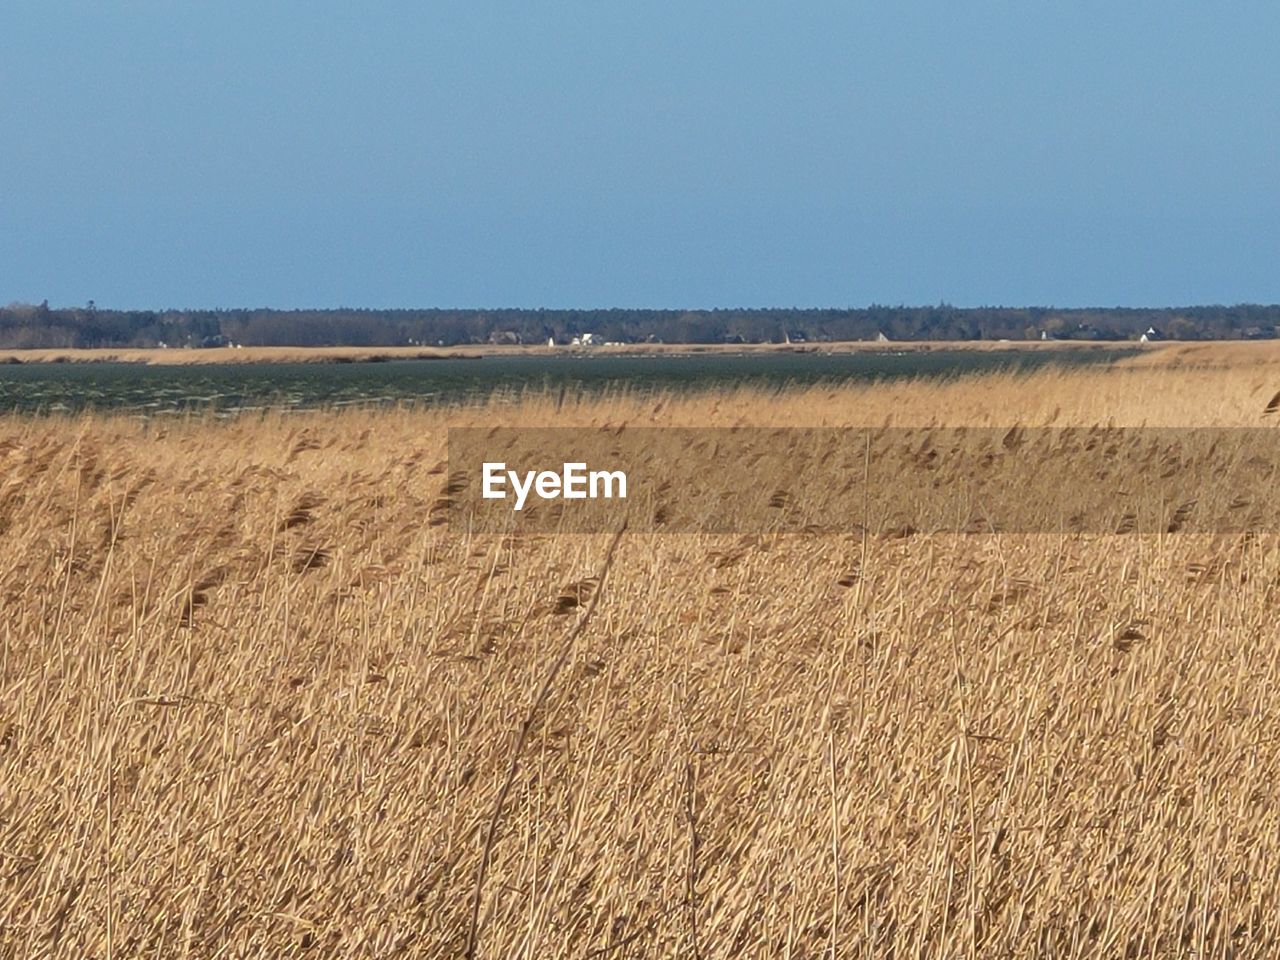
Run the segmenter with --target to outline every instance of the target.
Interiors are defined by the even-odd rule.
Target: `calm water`
[[[0,365],[0,413],[76,412],[87,409],[123,409],[146,415],[208,409],[227,414],[270,407],[297,408],[378,404],[459,402],[498,391],[514,397],[525,391],[599,391],[619,388],[692,390],[731,385],[778,386],[925,376],[950,377],[995,370],[1029,370],[1050,364],[1071,365],[1110,363],[1133,350],[1120,347],[1113,349],[1062,349],[1051,351],[955,351],[845,354],[787,353],[643,357],[631,356],[519,356],[375,363],[163,366],[109,363]]]

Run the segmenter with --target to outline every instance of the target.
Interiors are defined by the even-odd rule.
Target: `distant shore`
[[[567,345],[465,345],[445,347],[265,347],[182,349],[137,349],[129,348],[0,350],[0,364],[113,363],[168,365],[307,363],[325,364],[406,361],[470,360],[506,356],[675,356],[717,354],[898,352],[1026,350],[1033,351],[1136,348],[1138,344],[1127,341],[904,341],[874,342],[858,341],[780,344],[620,344],[586,347]],[[1150,351],[1170,344],[1143,345]]]

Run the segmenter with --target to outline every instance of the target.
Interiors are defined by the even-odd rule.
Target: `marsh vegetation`
[[[449,425],[714,426],[1041,425],[1266,426],[1280,382],[1272,362],[1210,363],[1185,357],[1176,365],[997,373],[945,382],[914,380],[760,394],[748,388],[687,395],[537,397],[427,409],[136,420],[112,415],[0,419],[0,955],[18,957],[460,957],[918,957],[1270,957],[1280,948],[1280,742],[1275,726],[1280,674],[1276,629],[1280,537],[1273,534],[802,535],[472,535],[431,518],[447,487],[445,431]]]

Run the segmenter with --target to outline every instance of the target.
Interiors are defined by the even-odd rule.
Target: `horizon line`
[[[860,306],[848,305],[800,306],[793,305],[721,306],[642,306],[624,305],[602,306],[442,306],[438,305],[384,306],[339,305],[333,306],[175,306],[153,307],[102,305],[91,299],[84,304],[50,305],[47,299],[40,303],[15,299],[0,306],[3,310],[46,307],[51,311],[81,310],[90,309],[111,312],[187,313],[194,312],[228,313],[258,311],[289,312],[338,312],[343,311],[388,312],[434,311],[449,312],[534,312],[581,313],[615,311],[677,313],[793,311],[797,312],[945,309],[968,311],[987,310],[1034,310],[1073,312],[1096,311],[1157,311],[1244,308],[1280,309],[1280,302],[1250,301],[1128,305],[1123,304],[1063,306],[1052,304],[991,304],[959,305],[944,300],[937,303],[891,303],[873,302]]]

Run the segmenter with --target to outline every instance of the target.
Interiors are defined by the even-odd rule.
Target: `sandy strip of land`
[[[789,344],[626,344],[592,347],[529,345],[469,345],[450,347],[264,347],[185,349],[56,349],[0,350],[0,363],[82,363],[103,362],[172,365],[276,363],[345,363],[417,360],[475,359],[492,356],[605,355],[620,356],[667,356],[721,354],[897,352],[904,351],[922,352],[960,350],[985,351],[1008,350],[1045,351],[1088,349],[1103,350],[1138,346],[1132,343],[1091,341],[897,341],[889,342],[836,342]],[[1169,344],[1145,345],[1143,350],[1156,354]],[[1243,344],[1246,348],[1259,349],[1261,344]]]

